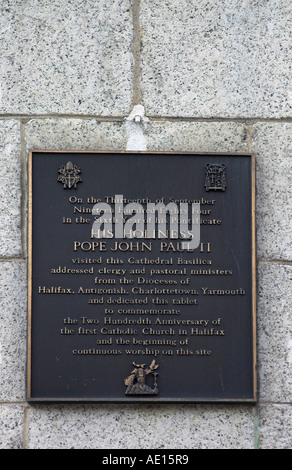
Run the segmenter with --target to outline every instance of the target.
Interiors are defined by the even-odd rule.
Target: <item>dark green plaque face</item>
[[[147,402],[252,402],[256,400],[255,365],[255,258],[254,235],[254,158],[250,155],[203,154],[44,152],[33,152],[30,157],[29,290],[28,401]]]

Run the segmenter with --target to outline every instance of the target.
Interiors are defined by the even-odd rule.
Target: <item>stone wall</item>
[[[0,322],[0,448],[20,449],[55,448],[153,449],[172,448],[266,449],[292,447],[292,304],[291,191],[292,133],[291,47],[292,5],[290,0],[85,0],[2,0],[0,15],[1,52],[0,59],[0,156],[1,160],[0,237]],[[166,151],[253,152],[256,156],[257,284],[258,402],[256,406],[246,405],[27,405],[25,379],[26,375],[27,281],[27,156],[31,149],[118,150],[128,149]],[[138,104],[137,113],[146,113],[140,124],[126,119]]]

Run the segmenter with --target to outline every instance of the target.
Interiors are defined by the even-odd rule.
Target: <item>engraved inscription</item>
[[[247,177],[251,168],[250,157],[239,157],[206,155],[170,156],[166,158],[163,154],[143,155],[107,153],[103,155],[63,153],[54,159],[39,152],[33,161],[34,175],[43,175],[43,179],[35,178],[30,193],[31,203],[31,254],[30,292],[31,314],[31,399],[63,401],[136,402],[195,402],[203,401],[252,400],[254,396],[253,381],[253,290],[251,238],[252,211],[251,182]],[[199,242],[195,248],[185,249],[181,243],[194,238],[196,227],[200,227]],[[46,211],[40,211],[45,194],[51,197]],[[85,181],[81,180],[81,167],[86,176]]]

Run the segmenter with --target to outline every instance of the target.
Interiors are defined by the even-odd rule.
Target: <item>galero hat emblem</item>
[[[213,190],[217,191],[218,190],[225,191],[226,189],[226,166],[223,164],[207,164],[206,166],[205,191]]]

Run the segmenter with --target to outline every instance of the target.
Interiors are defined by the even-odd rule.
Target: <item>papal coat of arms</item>
[[[217,191],[218,190],[225,191],[226,189],[226,168],[224,164],[207,164],[206,166],[206,170],[205,187],[206,191],[213,190]]]
[[[58,171],[59,175],[57,181],[62,183],[65,189],[66,188],[71,189],[72,187],[76,188],[77,187],[77,183],[82,182],[82,180],[80,176],[81,172],[80,168],[79,168],[70,161],[65,165],[62,165],[59,169]]]
[[[146,364],[142,364],[140,365],[133,362],[133,364],[135,367],[130,376],[127,377],[124,382],[127,387],[125,394],[128,395],[157,395],[158,393],[157,378],[158,374],[154,371],[160,366],[153,360],[149,367],[145,368]],[[146,380],[149,376],[153,376],[153,388],[146,384]]]

